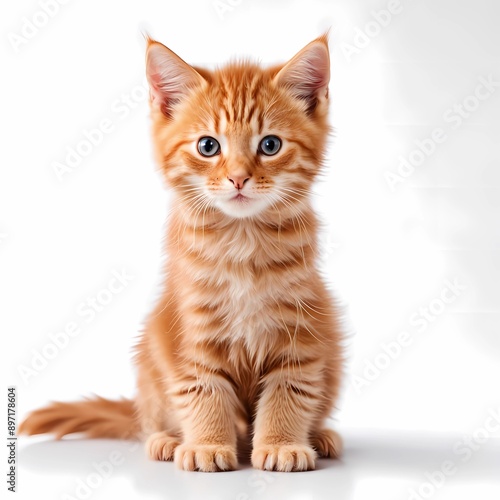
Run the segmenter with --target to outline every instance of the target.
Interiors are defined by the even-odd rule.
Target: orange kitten
[[[149,456],[156,460],[174,460],[181,469],[207,471],[231,470],[237,467],[237,451],[251,440],[253,467],[269,470],[300,471],[314,468],[316,455],[335,457],[341,452],[340,436],[323,426],[338,396],[342,365],[341,338],[337,311],[316,266],[318,222],[310,203],[310,188],[321,169],[329,127],[327,122],[329,69],[329,55],[326,35],[311,42],[286,64],[266,69],[247,62],[235,62],[215,71],[193,68],[160,43],[148,39],[147,74],[150,85],[154,143],[157,161],[174,195],[167,238],[166,287],[160,302],[148,319],[137,349],[138,389],[136,400],[110,401],[100,398],[74,403],[57,403],[29,414],[19,430],[27,434],[54,433],[57,437],[81,431],[91,437],[144,438]]]

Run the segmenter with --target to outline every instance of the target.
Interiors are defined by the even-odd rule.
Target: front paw
[[[186,443],[179,446],[175,449],[174,459],[178,468],[190,471],[213,472],[233,470],[237,467],[236,449],[232,446],[226,445],[207,445]]]
[[[264,444],[255,446],[252,453],[252,465],[256,468],[264,470],[286,472],[311,470],[315,468],[315,462],[316,454],[312,447],[300,444],[282,445],[270,445]]]

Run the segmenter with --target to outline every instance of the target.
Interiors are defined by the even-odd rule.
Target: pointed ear
[[[308,112],[312,113],[319,101],[328,98],[328,86],[330,78],[330,63],[327,34],[325,34],[310,43],[299,52],[287,63],[282,68],[277,74],[274,79],[277,84],[287,87],[295,96],[308,102]]]
[[[202,85],[205,81],[203,77],[192,67],[184,61],[172,51],[162,44],[151,39],[148,39],[148,46],[146,54],[146,73],[150,88],[151,104],[159,107],[166,116],[171,116],[173,106],[189,93],[193,88]]]

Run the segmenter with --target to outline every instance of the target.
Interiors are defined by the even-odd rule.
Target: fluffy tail
[[[135,415],[136,410],[133,401],[125,399],[117,401],[108,400],[100,397],[95,397],[72,403],[55,402],[48,406],[31,412],[19,426],[18,433],[31,435],[49,433],[55,435],[56,439],[60,439],[65,435],[75,433],[82,433],[91,438],[103,438],[134,439],[138,437],[140,432],[140,427]]]

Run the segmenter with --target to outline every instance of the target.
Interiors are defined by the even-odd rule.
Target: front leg
[[[305,360],[300,363],[289,360],[285,360],[283,364],[264,376],[263,381],[263,390],[258,404],[253,442],[252,463],[255,468],[287,472],[292,471],[301,471],[314,469],[316,454],[309,442],[311,428],[318,416],[318,408],[324,405],[323,397],[321,389],[322,383],[322,363],[317,360]]]
[[[236,450],[236,413],[237,401],[234,390],[229,381],[220,374],[198,367],[192,367],[192,373],[196,373],[196,378],[178,381],[174,385],[173,398],[178,409],[184,438],[184,442],[175,449],[174,459],[177,466],[183,470],[210,472],[229,470],[235,469],[237,465]]]

